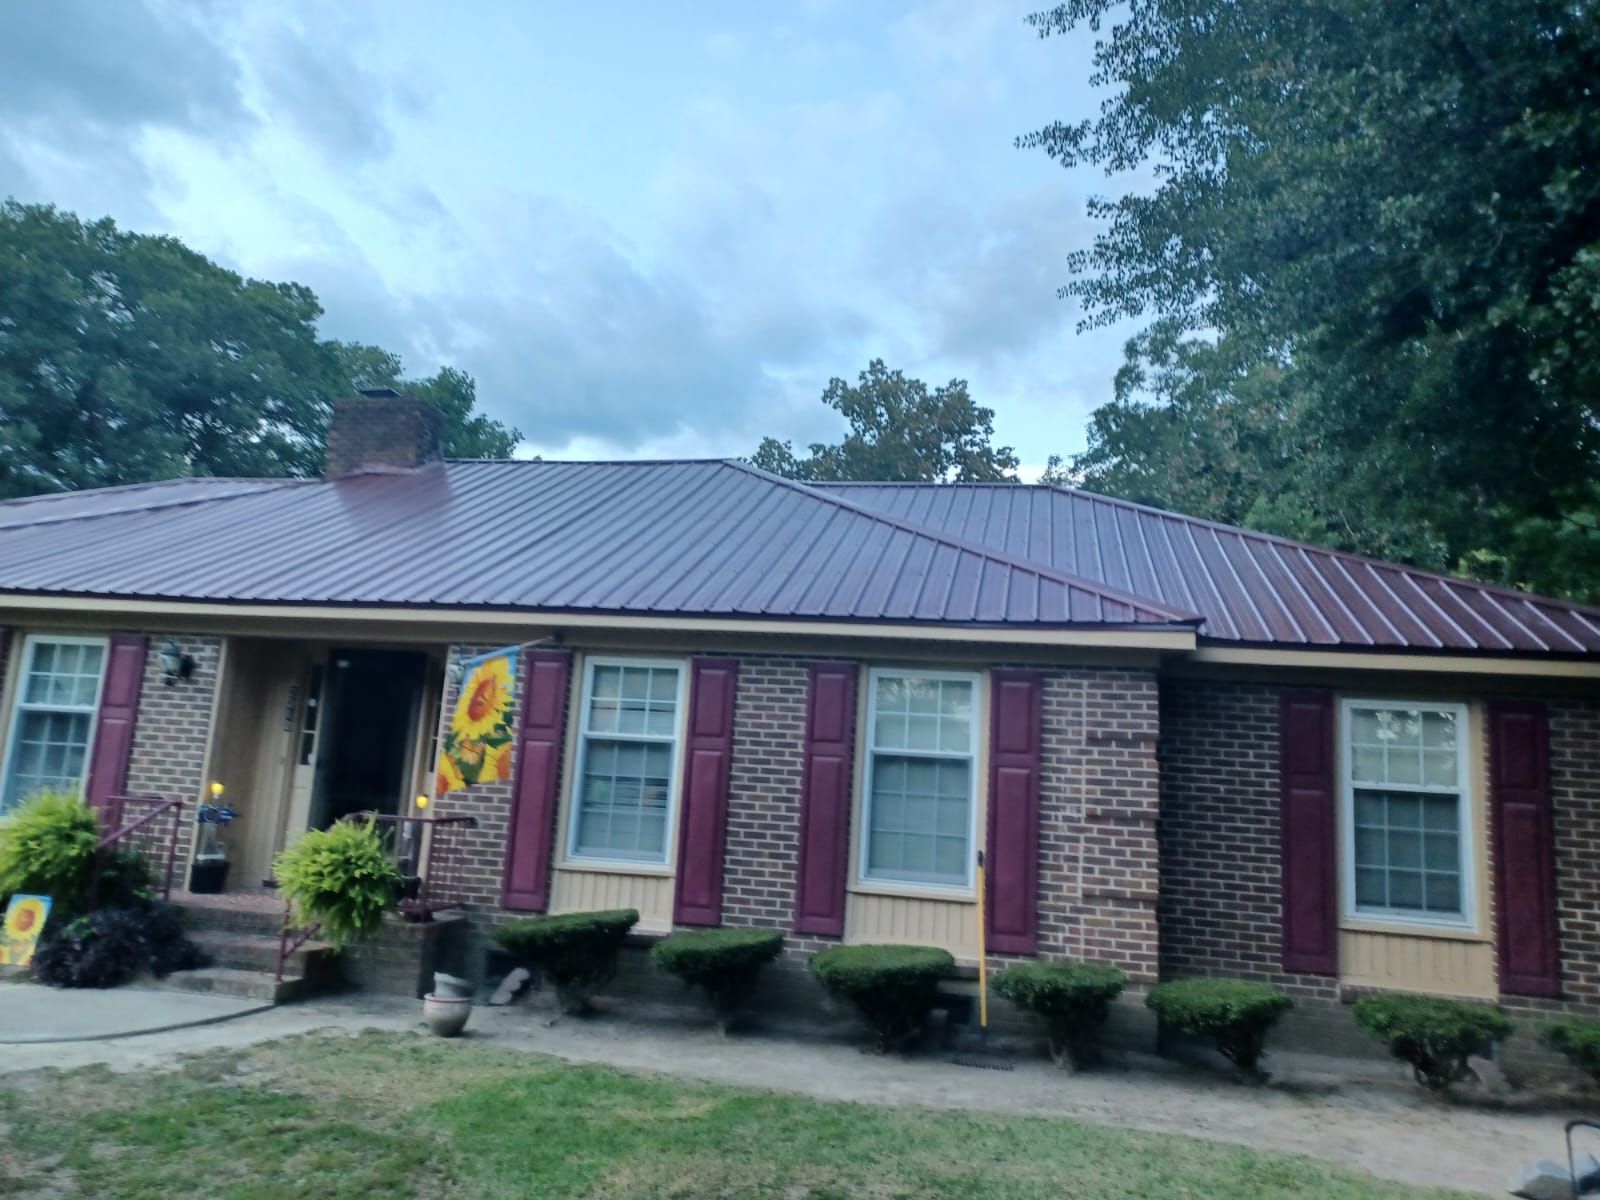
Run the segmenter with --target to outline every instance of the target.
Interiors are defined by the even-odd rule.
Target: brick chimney
[[[388,387],[363,390],[359,396],[335,401],[327,440],[324,478],[336,479],[368,471],[410,471],[442,458],[443,418],[437,410],[417,397],[403,396]]]

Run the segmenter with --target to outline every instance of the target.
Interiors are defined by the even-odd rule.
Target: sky
[[[637,0],[608,2],[348,0],[54,0],[10,7],[0,49],[0,194],[170,235],[244,275],[306,283],[322,299],[324,335],[375,343],[401,355],[413,376],[452,364],[477,378],[480,409],[524,432],[524,451],[562,459],[747,455],[765,434],[805,443],[839,438],[843,422],[819,400],[830,377],[852,379],[874,357],[934,386],[958,377],[995,413],[996,441],[1016,447],[1028,472],[1082,448],[1088,412],[1109,399],[1128,325],[1079,332],[1076,302],[1058,298],[1069,252],[1091,242],[1086,200],[1121,187],[1093,170],[1065,170],[1013,140],[1053,120],[1092,116],[1102,98],[1089,86],[1093,33],[1041,40],[1022,20],[1038,0]]]

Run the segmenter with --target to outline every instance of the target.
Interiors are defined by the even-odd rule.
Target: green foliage
[[[1289,995],[1269,984],[1226,978],[1199,978],[1162,983],[1152,988],[1145,1002],[1166,1026],[1212,1039],[1219,1052],[1251,1078],[1265,1079],[1259,1065],[1267,1034],[1280,1017],[1293,1006]]]
[[[1360,1028],[1385,1042],[1394,1057],[1411,1065],[1418,1084],[1437,1092],[1468,1076],[1467,1058],[1482,1051],[1486,1044],[1509,1036],[1515,1026],[1498,1007],[1426,996],[1395,994],[1368,995],[1357,1001],[1351,1013]]]
[[[806,458],[797,458],[791,444],[766,437],[750,460],[756,467],[792,479],[815,481],[863,480],[952,482],[1014,481],[1019,460],[1011,447],[993,446],[993,410],[976,405],[969,396],[966,381],[957,379],[931,392],[924,383],[887,369],[882,360],[874,359],[853,386],[837,376],[828,384],[821,400],[847,419],[851,432],[836,445],[813,443]]]
[[[320,935],[336,947],[372,936],[381,930],[385,913],[395,907],[401,878],[384,844],[375,820],[337,822],[325,830],[311,830],[275,858],[273,868],[281,892],[291,906],[292,920],[302,925],[321,924]]]
[[[1055,961],[1020,963],[1006,968],[996,975],[992,984],[995,993],[1045,1020],[1052,1056],[1058,1065],[1088,1066],[1098,1058],[1098,1035],[1108,1013],[1110,1003],[1120,994],[1128,980],[1124,971],[1104,963]]]
[[[1543,1039],[1549,1047],[1565,1056],[1574,1067],[1588,1076],[1591,1081],[1600,1086],[1600,1021],[1586,1018],[1570,1017],[1551,1022],[1544,1031]]]
[[[1150,324],[1130,343],[1116,401],[1095,414],[1088,452],[1073,465],[1093,489],[1446,570],[1493,555],[1490,577],[1593,598],[1600,587],[1600,304],[1600,191],[1591,166],[1600,159],[1600,92],[1590,86],[1600,54],[1600,24],[1586,5],[1527,0],[1510,24],[1493,8],[1433,0],[1395,8],[1355,0],[1144,3],[1069,0],[1029,19],[1041,35],[1105,28],[1094,49],[1094,77],[1107,99],[1019,140],[1069,167],[1095,167],[1131,178],[1126,192],[1088,205],[1099,233],[1068,259],[1065,293],[1079,301],[1091,326],[1139,316]]]
[[[811,969],[828,991],[854,1005],[871,1030],[874,1050],[883,1054],[921,1032],[936,996],[939,984],[954,964],[953,956],[941,949],[906,945],[841,945],[821,951],[810,959]]]
[[[95,813],[77,794],[40,792],[12,811],[9,822],[0,827],[0,898],[19,892],[52,896],[54,916],[62,921],[86,909],[97,843],[101,835]]]
[[[402,384],[438,405],[447,417],[447,452],[464,456],[505,456],[519,435],[471,411],[475,400],[471,378],[448,368],[429,380],[403,381],[398,359],[376,348],[347,346],[318,337],[321,306],[307,287],[242,278],[170,238],[120,231],[110,219],[86,223],[53,207],[0,203],[0,414],[0,497],[130,483],[188,475],[305,476],[320,472],[331,400],[359,387]]]
[[[553,983],[563,1012],[579,1014],[589,1011],[591,996],[614,976],[625,939],[640,918],[636,909],[623,909],[523,918],[494,930],[495,941],[525,964],[537,968]]]
[[[777,929],[719,928],[676,933],[658,943],[651,949],[651,959],[656,968],[682,979],[688,986],[704,988],[718,1021],[726,1029],[747,1002],[765,965],[777,958],[783,947],[783,933]]]

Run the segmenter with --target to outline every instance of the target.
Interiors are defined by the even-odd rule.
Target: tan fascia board
[[[375,634],[391,629],[431,629],[447,638],[454,632],[496,631],[514,635],[527,630],[607,630],[728,636],[756,634],[791,638],[952,643],[1038,647],[1127,649],[1171,653],[1192,652],[1197,640],[1190,629],[1123,627],[1114,628],[976,627],[889,622],[647,616],[444,608],[235,604],[150,600],[0,595],[0,621],[39,624],[93,621],[104,626],[109,620],[120,626],[197,622],[236,629],[248,625],[264,631],[330,626],[368,630]]]
[[[1377,671],[1392,673],[1463,674],[1600,680],[1600,659],[1593,660],[1424,653],[1400,651],[1355,652],[1334,650],[1298,650],[1224,647],[1205,645],[1167,665],[1172,674],[1202,674],[1210,667],[1238,667],[1291,669]]]

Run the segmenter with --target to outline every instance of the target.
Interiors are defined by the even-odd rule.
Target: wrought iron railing
[[[105,864],[117,849],[133,849],[143,854],[151,869],[151,880],[163,901],[170,897],[182,824],[183,800],[158,796],[111,796],[101,810],[103,824],[111,829],[97,844],[90,878],[89,907],[96,907]],[[146,810],[130,820],[130,810]]]
[[[429,922],[438,911],[461,906],[465,901],[465,831],[477,827],[477,819],[471,816],[406,816],[366,812],[349,815],[345,820],[372,820],[377,823],[401,880],[397,908],[406,921]],[[286,905],[284,922],[280,935],[276,978],[281,983],[289,957],[320,933],[320,925],[293,926],[292,909]]]

